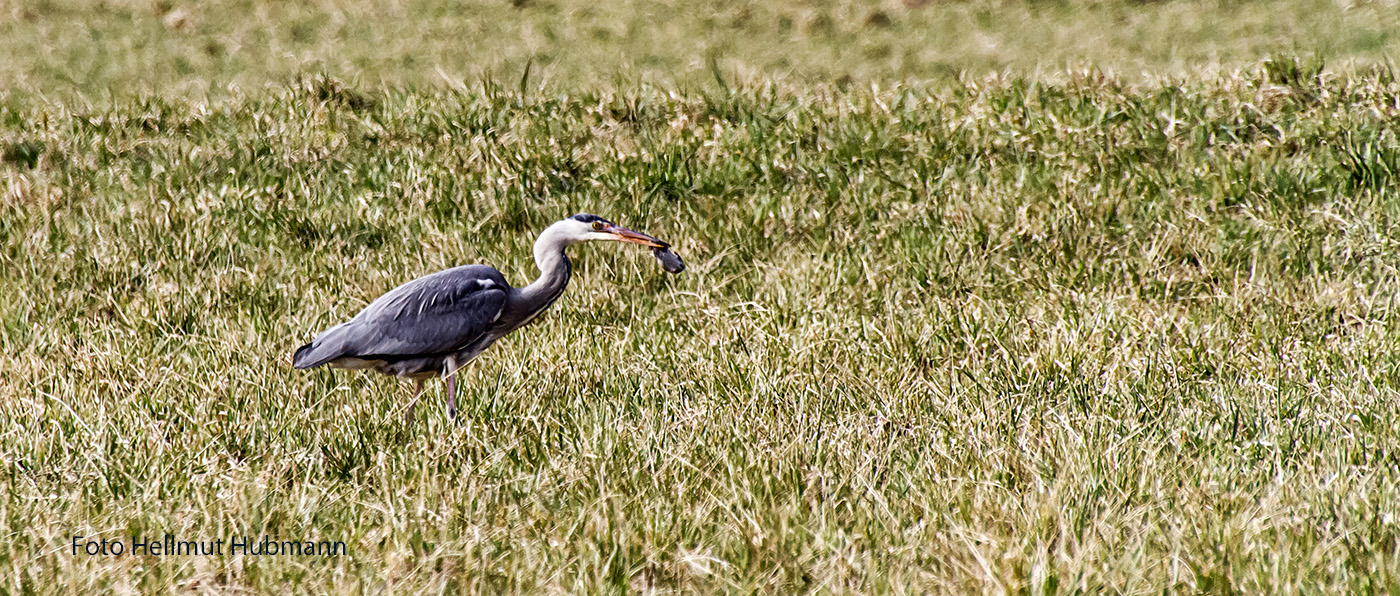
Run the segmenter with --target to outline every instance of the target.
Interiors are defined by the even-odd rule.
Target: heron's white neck
[[[521,289],[522,296],[529,303],[538,303],[546,306],[560,294],[569,281],[571,270],[569,261],[564,252],[565,247],[577,241],[571,232],[572,226],[565,220],[552,225],[541,233],[533,247],[533,255],[541,274],[534,282]]]

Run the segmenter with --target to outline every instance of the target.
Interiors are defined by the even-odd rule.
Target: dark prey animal
[[[675,274],[684,271],[685,266],[680,257],[672,252],[666,247],[653,247],[652,252],[666,271]]]
[[[537,280],[523,288],[513,288],[496,269],[482,265],[459,266],[414,279],[380,296],[352,319],[329,328],[293,353],[293,366],[301,370],[328,364],[333,368],[367,369],[416,381],[414,395],[404,414],[411,422],[425,380],[439,375],[447,377],[447,415],[456,417],[455,390],[456,371],[487,349],[498,339],[532,321],[561,295],[570,279],[571,267],[564,248],[579,242],[594,240],[616,240],[666,250],[668,243],[589,214],[579,214],[552,224],[542,232],[533,247],[534,259],[541,273]],[[663,260],[667,270],[674,270],[673,264]]]

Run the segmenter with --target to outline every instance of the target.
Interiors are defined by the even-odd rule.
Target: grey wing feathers
[[[472,265],[453,268],[419,278],[404,284],[378,298],[351,320],[328,329],[294,354],[293,363],[296,368],[309,368],[346,357],[389,359],[447,353],[465,348],[483,335],[499,317],[509,287],[500,273],[490,267]]]

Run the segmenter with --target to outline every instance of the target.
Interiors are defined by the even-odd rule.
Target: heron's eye
[[[591,227],[595,230],[602,230],[604,227],[603,223],[599,222],[593,222]]]

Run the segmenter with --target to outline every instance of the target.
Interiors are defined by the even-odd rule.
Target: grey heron
[[[523,288],[513,288],[498,270],[484,265],[459,266],[414,279],[380,296],[350,320],[330,327],[293,353],[293,367],[302,370],[329,364],[332,368],[367,369],[415,381],[414,395],[404,414],[411,422],[425,380],[442,375],[447,379],[447,417],[456,418],[455,388],[456,371],[482,353],[501,337],[526,325],[557,300],[571,278],[571,264],[564,250],[572,244],[594,240],[613,240],[650,246],[667,271],[677,273],[685,267],[664,242],[590,214],[578,214],[548,226],[533,244],[533,255],[541,276]]]

